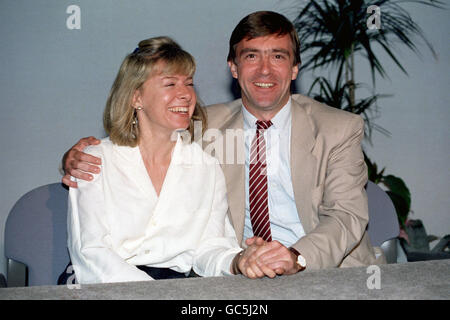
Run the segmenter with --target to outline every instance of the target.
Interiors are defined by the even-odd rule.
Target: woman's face
[[[134,98],[134,107],[141,106],[143,109],[137,112],[140,129],[148,123],[150,126],[151,130],[157,129],[162,133],[172,134],[173,130],[189,128],[190,119],[194,111],[196,103],[196,96],[193,85],[193,76],[176,74],[157,74],[149,77],[144,83],[141,88],[136,91]]]

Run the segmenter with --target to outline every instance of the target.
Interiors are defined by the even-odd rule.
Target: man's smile
[[[274,83],[257,82],[254,82],[254,85],[258,87],[265,88],[269,88],[274,86]]]

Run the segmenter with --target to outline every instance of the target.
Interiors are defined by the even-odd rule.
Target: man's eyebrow
[[[282,53],[287,55],[290,56],[290,51],[286,49],[282,48],[273,48],[275,49],[265,50],[264,51],[267,51],[275,53]],[[240,55],[242,55],[248,53],[260,52],[263,50],[255,49],[257,48],[253,48],[249,47],[251,48],[245,48],[240,51]]]
[[[290,56],[290,51],[286,49],[282,48],[276,48],[270,51],[274,52],[283,53],[289,56]]]
[[[261,51],[255,48],[245,48],[240,51],[240,55],[251,52],[257,52]]]

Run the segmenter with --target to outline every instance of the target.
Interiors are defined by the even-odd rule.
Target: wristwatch
[[[300,268],[299,272],[300,271],[303,271],[306,267],[306,261],[304,257],[294,248],[293,247],[289,247],[289,250],[296,255],[297,259],[296,263]]]

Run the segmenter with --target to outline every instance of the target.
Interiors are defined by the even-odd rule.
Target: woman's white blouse
[[[159,197],[156,193],[146,170],[138,147],[133,148],[115,145],[107,137],[98,145],[88,147],[85,151],[102,159],[101,173],[96,175],[91,182],[77,180],[78,188],[71,188],[69,194],[68,219],[68,248],[78,283],[116,282],[150,280],[150,276],[138,269],[136,265],[169,268],[185,274],[193,268],[196,273],[203,276],[214,276],[230,274],[229,270],[232,259],[241,250],[237,242],[236,235],[227,215],[226,185],[223,173],[217,160],[203,152],[197,143],[187,144],[179,137],[173,151],[171,161]]]

